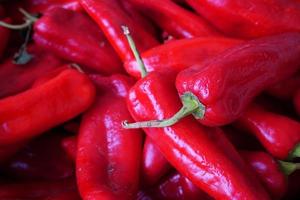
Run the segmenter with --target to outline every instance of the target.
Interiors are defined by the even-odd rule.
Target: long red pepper
[[[177,38],[190,38],[197,37],[216,36],[220,36],[222,35],[204,19],[200,16],[197,15],[192,12],[185,9],[173,2],[168,0],[167,1],[153,0],[129,0],[132,2],[142,10],[145,10],[149,17],[151,17],[162,29],[166,31],[173,36]]]
[[[122,65],[116,54],[97,25],[87,16],[82,13],[72,11],[61,8],[54,8],[44,13],[43,17],[36,21],[34,28],[34,41],[45,49],[56,54],[58,56],[66,60],[72,61],[96,71],[105,74],[110,74],[122,72]]]
[[[298,114],[300,115],[300,88],[296,93],[294,97],[294,102],[293,100],[294,104],[294,105]]]
[[[269,199],[268,195],[249,170],[234,148],[226,138],[221,130],[216,128],[206,128],[202,126],[192,117],[188,117],[173,126],[161,128],[145,128],[144,131],[155,143],[166,159],[182,174],[188,178],[196,185],[204,191],[216,199]],[[137,82],[131,89],[129,93],[127,102],[130,113],[136,121],[148,120],[152,118],[158,119],[162,119],[173,115],[181,104],[174,85],[175,79],[175,75],[171,72],[167,73],[153,72],[147,75],[145,71],[141,73],[147,76]],[[135,50],[133,42],[128,29],[123,29],[133,50]],[[125,121],[123,124],[124,128],[137,128],[136,124],[129,124]],[[145,69],[141,61],[141,72]]]
[[[30,46],[27,51],[34,56],[32,60],[28,63],[24,65],[20,65],[14,64],[12,58],[5,60],[3,64],[0,65],[0,98],[17,94],[26,90],[30,88],[35,80],[46,75],[47,74],[60,67],[62,63],[62,61],[51,54],[48,53],[35,46]]]
[[[300,157],[300,122],[299,122],[288,117],[267,111],[259,107],[260,106],[252,105],[237,122],[237,125],[247,130],[251,133],[254,134],[263,145],[271,154],[277,158],[285,160],[286,158]]]
[[[203,16],[219,29],[225,33],[233,36],[246,38],[250,38],[276,34],[285,32],[300,31],[300,2],[296,2],[295,0],[284,0],[286,1],[278,0],[267,1],[255,0],[222,0],[221,2],[218,0],[187,0],[188,3]]]
[[[11,145],[38,135],[49,129],[74,117],[87,109],[93,102],[95,94],[95,89],[88,77],[74,69],[66,69],[52,79],[41,85],[14,96],[8,97],[0,100],[0,111],[1,115],[0,120],[1,125],[0,132],[0,148],[3,149]]]
[[[241,43],[241,41],[233,39],[216,37],[208,37],[204,38],[183,39],[170,42],[166,44],[155,47],[146,51],[141,54],[142,58],[148,72],[160,70],[173,70],[179,72],[184,69],[193,65],[202,63],[206,60],[213,57],[229,48]],[[138,64],[134,59],[132,59],[125,62],[124,66],[127,72],[131,75],[138,78],[141,76],[139,71]]]
[[[126,97],[129,89],[133,83],[131,79],[125,76],[119,75],[114,75],[107,78],[96,76],[91,77],[97,86],[98,90],[98,96],[96,102],[92,108],[84,114],[79,133],[76,166],[78,187],[81,195],[84,200],[95,199],[132,199],[138,191],[140,164],[142,153],[142,135],[140,131],[136,130],[127,130],[122,128],[121,122],[130,116],[126,106]]]
[[[120,57],[124,61],[129,60],[133,58],[133,55],[127,42],[123,35],[123,30],[122,32],[121,26],[125,25],[130,27],[130,29],[134,31],[134,36],[136,39],[137,44],[137,48],[142,52],[151,48],[159,44],[154,37],[148,32],[138,23],[131,19],[120,6],[117,0],[80,0],[81,5],[100,27]]]

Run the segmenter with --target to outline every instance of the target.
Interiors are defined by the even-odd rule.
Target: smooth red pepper
[[[74,167],[72,161],[68,157],[61,146],[62,137],[60,132],[59,134],[50,132],[50,133],[45,135],[32,141],[28,144],[27,144],[16,154],[6,162],[1,165],[1,170],[5,175],[15,179],[38,180],[56,180],[70,177],[75,173]]]
[[[270,153],[275,157],[284,160],[290,157],[300,157],[300,123],[297,121],[285,116],[267,111],[259,107],[260,106],[252,105],[237,122],[237,126],[239,126],[247,130],[251,133],[255,135],[257,138],[267,150]]]
[[[300,90],[298,90],[295,95],[294,98],[294,105],[298,114],[300,115]]]
[[[7,45],[9,40],[10,30],[6,28],[2,27],[0,27],[0,58],[2,58],[3,54],[4,51]],[[11,20],[8,18],[5,19],[1,21],[3,21],[9,23]]]
[[[127,130],[122,128],[121,122],[127,118],[131,118],[126,106],[126,97],[129,89],[133,84],[132,79],[121,75],[115,75],[106,78],[97,76],[91,76],[98,88],[98,97],[95,104],[89,111],[84,114],[79,131],[77,157],[76,161],[77,181],[80,193],[84,200],[95,199],[132,199],[136,194],[138,190],[141,158],[142,154],[142,135],[140,131],[136,130]]]
[[[80,11],[82,9],[80,5],[79,1],[75,0],[25,0],[24,2],[26,6],[25,9],[31,13],[43,13],[47,10],[55,7],[59,7],[76,11]]]
[[[147,186],[156,184],[166,173],[170,171],[171,167],[171,166],[161,153],[157,147],[156,147],[154,142],[148,137],[146,137],[143,150],[142,167],[143,184]]]
[[[168,0],[163,1],[159,0],[129,0],[132,2],[142,10],[146,11],[145,13],[155,21],[161,28],[166,31],[170,34],[177,38],[190,38],[197,37],[218,36],[222,35],[204,19],[200,16],[195,14],[192,12],[187,10],[173,2]]]
[[[0,149],[4,149],[14,144],[24,140],[30,139],[42,133],[47,130],[73,118],[85,110],[93,103],[95,95],[95,88],[88,78],[88,77],[74,69],[68,69],[63,71],[55,77],[47,82],[41,85],[14,96],[8,97],[0,100],[0,114],[1,112],[0,122],[1,126],[0,131]]]
[[[267,194],[255,178],[249,174],[250,172],[231,144],[225,137],[220,129],[209,129],[202,126],[194,119],[191,117],[186,118],[174,125],[163,128],[145,128],[146,135],[151,138],[167,160],[183,175],[190,179],[193,183],[216,199],[269,199]],[[181,104],[174,85],[175,77],[172,73],[163,73],[154,72],[149,74],[135,84],[130,91],[128,98],[128,107],[132,115],[136,121],[141,121],[153,119],[163,119],[171,116],[180,108]],[[131,124],[124,123],[124,127],[129,128],[136,128]]]
[[[141,54],[144,63],[148,72],[160,70],[173,70],[179,72],[184,69],[191,66],[202,63],[206,60],[215,56],[229,48],[241,43],[241,40],[230,39],[228,38],[210,37],[203,38],[185,39],[173,41],[163,45],[158,46],[148,50]],[[124,64],[126,71],[131,75],[138,78],[141,77],[137,62],[133,58]]]
[[[210,126],[218,126],[228,124],[240,117],[254,98],[264,90],[276,83],[282,81],[291,76],[299,70],[300,62],[300,33],[288,33],[266,37],[243,43],[227,50],[205,64],[195,66],[182,71],[178,74],[176,82],[176,88],[181,96],[190,96],[191,101],[185,103],[186,107],[189,103],[197,105],[195,110],[193,107],[189,111],[197,118],[200,123]],[[161,123],[165,125],[169,123]]]
[[[28,63],[24,65],[18,65],[13,63],[13,58],[10,58],[4,61],[4,63],[0,65],[0,98],[15,95],[28,89],[31,87],[35,80],[46,75],[47,74],[58,68],[62,65],[62,61],[51,54],[43,51],[35,46],[30,46],[27,51],[34,56],[32,60]]]
[[[82,13],[72,11],[61,8],[54,8],[48,11],[34,24],[34,40],[38,45],[62,58],[79,64],[101,73],[106,74],[111,74],[123,71],[122,65],[116,54],[95,23],[87,16]]]
[[[300,2],[296,2],[295,0],[284,0],[286,1],[278,0],[267,1],[255,0],[221,0],[223,1],[215,0],[187,0],[188,3],[204,17],[220,30],[229,35],[237,37],[247,38],[251,38],[287,32],[300,31]]]
[[[256,173],[262,183],[273,197],[273,199],[280,199],[283,197],[287,190],[288,185],[287,180],[287,178],[283,171],[281,170],[280,165],[273,157],[266,153],[262,151],[240,151],[241,155],[252,168]]]
[[[94,19],[105,34],[108,39],[118,54],[120,58],[124,61],[129,60],[134,58],[126,39],[123,34],[121,26],[128,26],[133,32],[135,40],[136,38],[137,48],[142,52],[151,48],[159,44],[158,43],[157,40],[138,23],[129,17],[121,7],[117,0],[103,0],[99,1],[95,0],[79,0],[82,6],[90,16]]]

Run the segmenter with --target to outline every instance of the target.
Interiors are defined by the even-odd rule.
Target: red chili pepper
[[[169,127],[157,128],[151,128],[151,123],[147,122],[144,130],[147,136],[151,138],[164,156],[180,173],[188,178],[201,189],[216,199],[269,199],[268,195],[252,174],[239,155],[220,129],[216,128],[207,128],[201,125],[192,117],[188,117],[177,123]],[[147,75],[143,62],[138,60],[141,63],[140,68],[143,79],[139,80],[131,89],[128,96],[128,108],[131,114],[136,121],[143,121],[151,119],[156,119],[160,120],[170,116],[180,107],[180,102],[174,85],[175,81],[175,75],[171,72],[167,73],[153,72]],[[124,34],[126,35],[135,54],[139,54],[135,50],[134,43],[131,37],[128,29],[124,29]],[[127,128],[139,128],[142,123],[138,122],[129,125],[125,120],[122,127]],[[190,100],[190,96],[187,96],[187,100]]]
[[[43,13],[47,10],[55,7],[59,7],[71,10],[78,11],[82,10],[79,1],[75,0],[24,0],[26,10],[30,12],[31,13]]]
[[[74,161],[76,160],[77,148],[77,142],[78,138],[76,136],[72,136],[70,137],[64,138],[61,143],[62,147],[65,151],[69,157],[70,158]]]
[[[204,19],[200,16],[195,14],[192,12],[187,10],[173,2],[168,0],[167,1],[155,0],[129,0],[132,2],[142,10],[145,10],[149,17],[151,17],[161,28],[177,38],[190,38],[197,37],[218,36],[222,35]]]
[[[299,70],[300,60],[300,33],[288,33],[262,38],[247,42],[227,50],[205,64],[194,66],[179,73],[177,77],[176,84],[177,89],[182,97],[190,96],[191,101],[185,103],[186,111],[181,117],[191,113],[203,124],[211,126],[215,126],[224,125],[232,122],[241,116],[251,101],[259,94],[270,86],[291,76]],[[163,126],[169,125],[173,122],[178,121],[180,117],[176,116],[171,120],[167,120],[160,124]],[[187,109],[189,103],[198,105],[195,108]]]
[[[0,58],[2,58],[4,50],[5,49],[7,44],[9,40],[10,30],[6,28],[2,27],[0,27]],[[2,21],[9,23],[10,23],[11,20],[8,18],[7,18]]]
[[[287,187],[287,178],[283,172],[280,167],[281,167],[279,163],[272,157],[268,154],[264,152],[260,151],[254,151],[256,152],[248,151],[240,151],[241,155],[252,168],[256,173],[262,183],[272,196],[273,198],[271,199],[281,199],[284,195],[286,193]]]
[[[77,174],[77,181],[80,193],[83,199],[132,199],[136,194],[138,190],[140,164],[142,153],[142,135],[140,131],[134,130],[127,130],[122,128],[121,122],[127,118],[131,118],[126,106],[126,97],[133,82],[128,77],[120,75],[114,75],[107,78],[96,76],[91,76],[97,86],[99,94],[96,102],[92,108],[84,114],[83,119],[81,123],[78,141],[78,147],[76,164]]]
[[[30,181],[15,183],[17,182],[11,183],[1,183],[0,186],[0,199],[7,200],[13,200],[20,199],[24,200],[35,199],[40,199],[48,197],[52,195],[56,195],[69,191],[76,191],[76,183],[74,179],[73,178],[71,179],[65,179],[57,181]]]
[[[21,65],[14,64],[12,58],[7,59],[4,63],[0,65],[0,98],[17,94],[26,90],[30,88],[35,80],[40,77],[42,77],[47,74],[61,66],[62,64],[61,60],[48,53],[43,51],[35,46],[31,46],[28,50],[30,54],[34,55],[33,59],[27,64]]]
[[[300,157],[300,123],[288,117],[267,111],[264,110],[258,106],[254,105],[249,108],[244,114],[237,122],[237,125],[240,126],[255,135],[262,144],[267,150],[270,153],[275,157],[284,160],[288,158]]]
[[[80,0],[81,5],[87,12],[97,23],[104,33],[120,57],[124,61],[129,60],[133,58],[133,54],[131,53],[130,48],[123,34],[121,27],[125,25],[130,27],[130,29],[134,31],[134,36],[137,42],[137,48],[142,52],[155,46],[158,45],[157,40],[138,23],[136,22],[127,15],[116,0],[103,0],[99,1],[95,0]]]
[[[50,133],[34,140],[29,143],[23,147],[20,151],[6,162],[1,165],[1,170],[5,175],[15,179],[38,180],[56,180],[60,179],[67,178],[73,175],[74,171],[72,161],[68,157],[61,146],[62,136],[58,134],[54,133]]]
[[[34,41],[39,45],[51,52],[64,59],[75,62],[98,72],[105,74],[111,74],[119,72],[123,72],[122,65],[120,61],[101,31],[98,28],[95,23],[82,13],[72,11],[61,8],[55,8],[47,11],[34,25]]]
[[[141,54],[147,70],[149,72],[160,70],[173,70],[179,72],[184,69],[193,65],[202,63],[206,60],[215,56],[229,48],[242,42],[239,40],[225,38],[211,37],[205,38],[185,39],[173,41],[169,43],[155,47]],[[137,78],[141,77],[137,62],[133,59],[132,59],[124,63],[125,68],[129,74]]]
[[[142,166],[143,184],[146,185],[153,185],[159,181],[166,173],[170,171],[171,167],[169,163],[168,162],[157,148],[152,140],[148,137],[147,137],[144,144]]]
[[[298,114],[300,115],[300,90],[298,90],[295,95],[294,98],[294,105]]]
[[[287,79],[278,83],[271,87],[272,88],[267,89],[267,93],[271,95],[280,99],[287,100],[288,100],[292,99],[299,87],[300,83],[300,70],[299,72],[295,74]]]
[[[69,120],[87,109],[93,102],[95,95],[95,90],[93,85],[85,75],[73,69],[65,70],[55,77],[42,85],[28,90],[15,96],[8,97],[0,100],[0,111],[1,115],[0,122],[1,126],[0,133],[0,148],[3,149],[8,146],[24,140],[30,139],[57,125]]]
[[[221,31],[232,36],[246,38],[250,38],[287,32],[300,31],[300,4],[294,0],[287,0],[283,1],[279,0],[266,1],[256,0],[222,0],[221,2],[218,0],[186,0],[194,9],[208,20]]]

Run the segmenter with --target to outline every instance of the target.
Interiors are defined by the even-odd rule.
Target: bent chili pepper
[[[61,8],[54,8],[44,13],[43,17],[36,22],[34,26],[34,33],[33,38],[36,43],[45,49],[66,60],[72,61],[103,74],[110,74],[123,72],[122,64],[103,34],[92,20],[82,13],[68,10]]]
[[[273,199],[281,199],[284,195],[286,193],[288,185],[287,181],[287,177],[284,173],[284,172],[281,168],[280,162],[277,162],[273,157],[266,153],[262,151],[240,151],[241,155],[256,173],[262,183],[269,192],[272,195]]]
[[[279,0],[266,1],[256,0],[222,0],[221,2],[218,0],[187,0],[187,2],[204,17],[220,30],[225,33],[235,37],[250,38],[272,35],[280,33],[298,31],[300,30],[300,3],[293,0],[287,0],[283,1]]]
[[[73,69],[68,69],[63,71],[58,75],[44,84],[28,90],[15,96],[8,97],[0,100],[0,111],[1,115],[0,120],[1,127],[0,132],[0,149],[4,149],[9,146],[18,142],[29,139],[42,133],[47,130],[76,116],[87,109],[93,102],[95,95],[95,88],[88,78],[83,74]]]
[[[221,130],[217,128],[207,128],[203,126],[190,116],[171,126],[160,128],[145,128],[144,131],[153,141],[167,160],[183,175],[193,182],[198,187],[216,199],[269,199],[268,195],[260,184],[251,173],[234,148],[226,138]],[[143,121],[151,119],[163,119],[171,116],[180,108],[181,104],[174,85],[175,79],[174,73],[170,72],[166,73],[158,72],[153,72],[137,82],[130,90],[127,101],[129,110],[131,114],[136,121]],[[136,128],[140,126],[134,124],[130,124],[123,122],[124,128]],[[129,32],[126,28],[124,31],[128,36]],[[133,39],[129,38],[130,44]],[[144,76],[147,73],[143,72]]]
[[[267,150],[271,154],[275,157],[284,160],[289,158],[300,157],[300,124],[299,122],[288,117],[267,111],[263,109],[256,105],[252,105],[236,123],[236,125],[247,130],[252,134],[254,134],[257,138]]]
[[[145,13],[157,23],[162,29],[166,31],[170,34],[177,38],[190,38],[197,37],[218,36],[222,35],[204,19],[200,16],[193,13],[193,12],[186,10],[172,1],[148,0],[129,0],[132,2],[142,10],[146,11]]]
[[[142,154],[142,135],[140,131],[136,130],[127,130],[122,128],[121,122],[130,117],[126,104],[126,97],[129,89],[133,83],[131,79],[125,76],[119,75],[115,75],[106,78],[97,76],[91,76],[98,89],[98,96],[95,104],[89,111],[84,114],[80,127],[78,142],[78,146],[76,163],[77,181],[80,193],[83,199],[87,200],[92,199],[132,199],[136,194],[138,190],[141,158]]]
[[[146,51],[141,54],[144,64],[145,62],[146,70],[149,72],[160,70],[172,70],[178,72],[191,66],[202,63],[206,60],[215,56],[229,48],[241,43],[241,41],[233,39],[216,37],[208,37],[204,38],[183,39],[170,42],[153,48]],[[126,61],[124,65],[127,72],[131,75],[138,78],[140,77],[140,73],[138,63],[133,59]]]
[[[298,90],[295,95],[294,98],[294,105],[298,114],[300,115],[300,90]]]
[[[119,2],[116,0],[103,0],[99,1],[95,0],[79,0],[82,6],[91,17],[95,20],[106,36],[118,54],[120,58],[124,61],[132,59],[133,57],[132,53],[128,44],[125,38],[124,38],[121,26],[125,25],[130,27],[134,32],[134,36],[137,41],[137,47],[140,51],[144,51],[149,49],[159,44],[157,40],[138,23],[132,19],[124,12],[120,6]]]

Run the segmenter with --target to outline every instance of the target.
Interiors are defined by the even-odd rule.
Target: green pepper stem
[[[147,128],[154,127],[164,127],[171,126],[175,124],[181,119],[191,114],[192,114],[200,108],[203,108],[203,106],[192,93],[186,93],[181,97],[183,104],[183,106],[175,115],[168,119],[160,120],[154,120],[139,122],[133,123],[129,123],[126,121],[123,122],[123,127],[127,129]]]
[[[121,26],[123,30],[123,32],[126,37],[132,52],[133,53],[140,70],[141,74],[141,77],[143,77],[147,76],[147,71],[143,61],[138,51],[134,41],[131,35],[130,34],[129,28],[126,26]]]
[[[299,170],[300,168],[300,163],[295,163],[282,161],[278,161],[281,169],[286,176],[289,176],[290,175],[297,170]]]
[[[300,157],[300,144],[296,145],[296,146],[290,154],[289,156],[289,160],[290,158],[291,160],[295,158]]]

